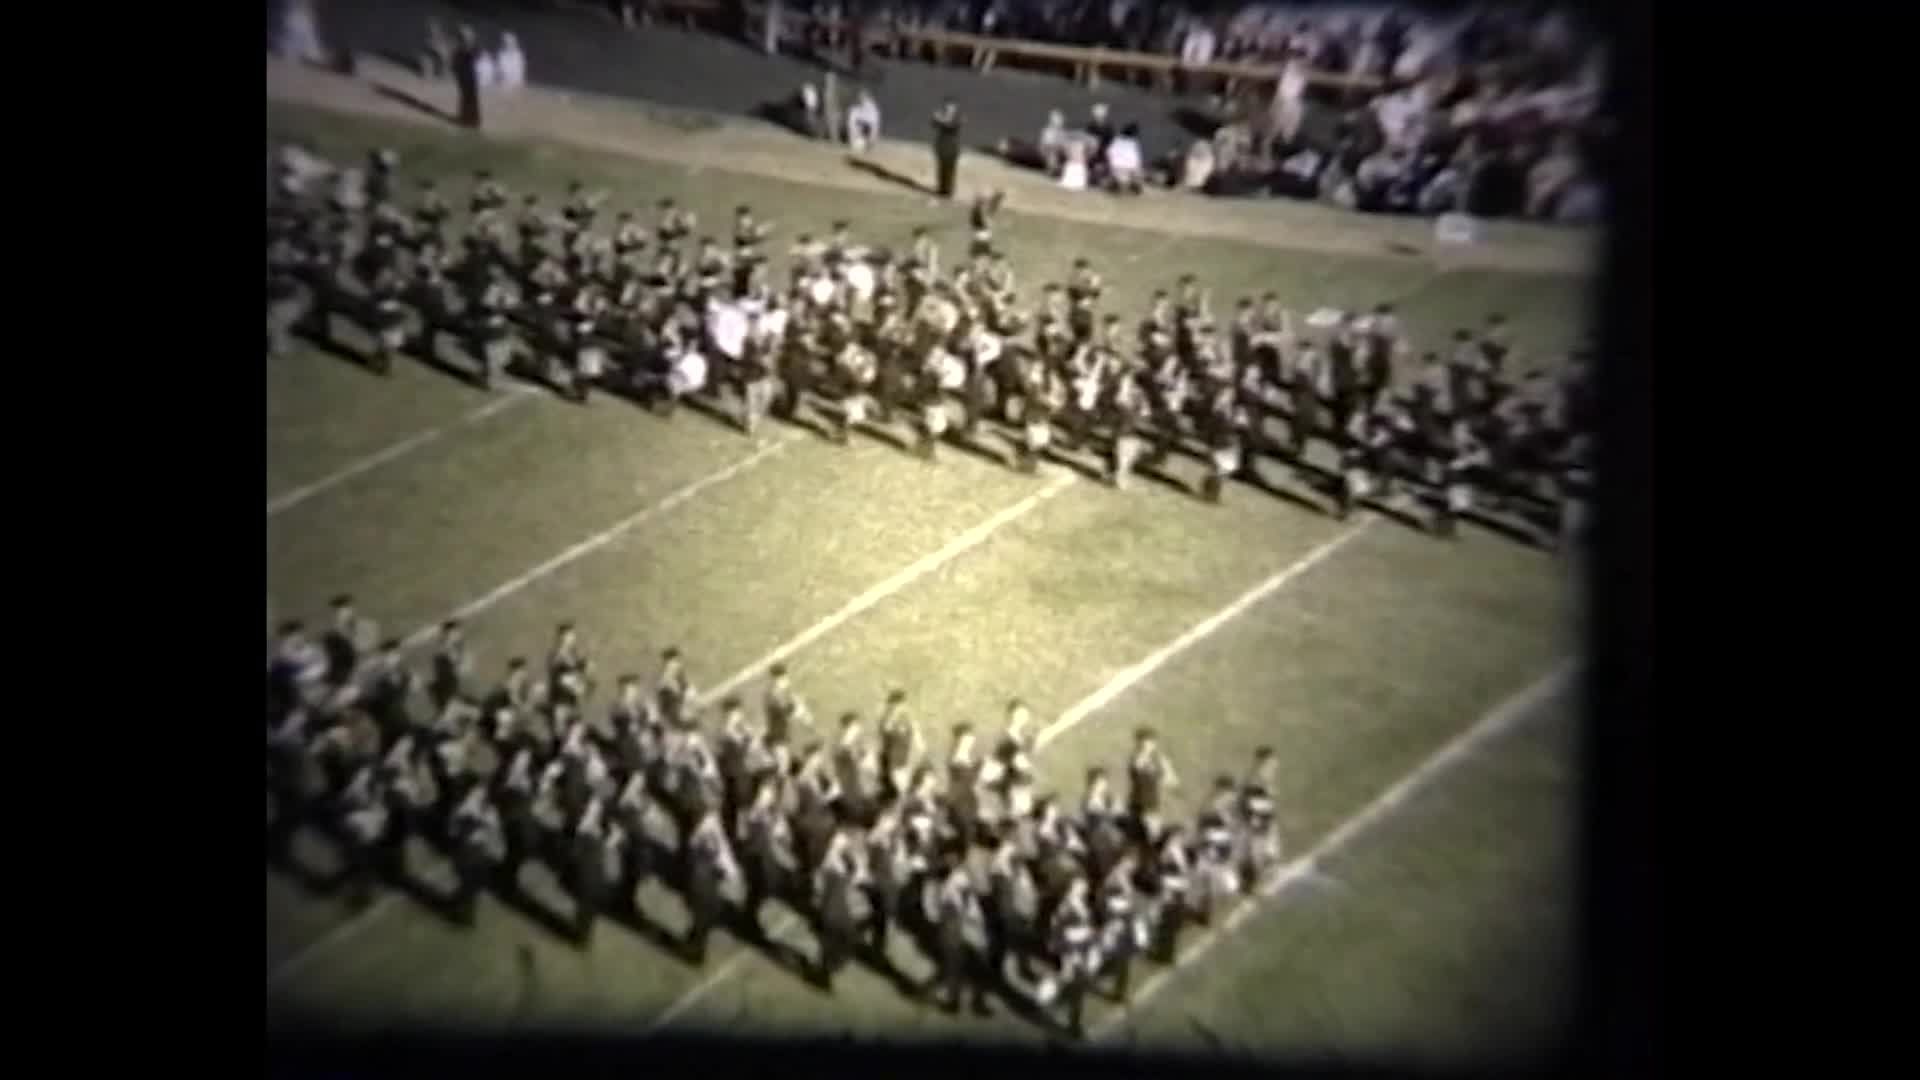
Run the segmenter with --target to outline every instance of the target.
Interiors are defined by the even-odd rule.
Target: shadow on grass
[[[943,440],[946,445],[996,467],[1005,468],[1009,466],[1009,461],[997,453],[989,446],[959,429],[951,429],[946,435]]]
[[[458,119],[453,113],[434,104],[406,92],[382,83],[373,83],[372,87],[376,95],[386,99],[408,107],[449,124],[457,125]]]
[[[806,124],[803,111],[799,103],[791,100],[764,102],[754,107],[749,115],[797,136],[811,140],[815,137]]]
[[[918,194],[928,195],[936,193],[934,189],[917,180],[894,171],[872,160],[850,155],[846,160],[847,164],[856,171],[863,172],[895,185],[903,187]]]
[[[481,363],[461,351],[459,362],[443,356],[439,346],[441,340],[459,341],[455,331],[442,329],[433,340],[423,336],[408,344],[408,353],[426,368],[475,389],[482,389],[480,379]]]

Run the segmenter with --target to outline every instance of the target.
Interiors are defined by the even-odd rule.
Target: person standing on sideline
[[[459,44],[454,55],[454,74],[458,90],[458,115],[461,126],[476,130],[481,128],[479,60],[481,53],[474,30],[469,26],[462,26],[459,32]]]
[[[962,120],[955,102],[948,98],[933,115],[934,139],[938,194],[941,199],[951,199],[954,193],[956,172],[960,151],[960,132]]]
[[[845,118],[838,76],[834,71],[829,70],[824,74],[821,104],[824,136],[831,143],[839,144],[842,140],[841,128]]]

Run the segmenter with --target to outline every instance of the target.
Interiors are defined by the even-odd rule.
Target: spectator
[[[1216,52],[1217,38],[1212,28],[1205,20],[1195,19],[1187,28],[1182,41],[1180,56],[1182,65],[1191,68],[1202,67],[1212,62]]]
[[[1460,158],[1443,164],[1427,180],[1417,196],[1416,208],[1421,214],[1436,215],[1463,209],[1466,188],[1467,170]]]
[[[1087,188],[1089,181],[1087,161],[1088,155],[1088,142],[1084,140],[1074,140],[1070,143],[1059,177],[1059,186],[1070,191],[1083,191]]]
[[[820,107],[824,138],[828,141],[836,144],[842,141],[841,125],[843,118],[841,91],[837,74],[829,69],[823,77]]]
[[[1320,173],[1327,160],[1325,155],[1311,148],[1303,148],[1284,159],[1273,179],[1274,189],[1279,193],[1298,198],[1313,198],[1318,194]]]
[[[1569,184],[1560,198],[1553,219],[1562,224],[1575,225],[1596,224],[1602,220],[1604,211],[1604,194],[1602,188],[1590,177],[1582,176]]]
[[[809,138],[822,138],[825,130],[821,115],[821,100],[818,92],[811,82],[802,85],[798,97],[801,131]]]
[[[1040,159],[1045,165],[1048,176],[1060,176],[1060,166],[1067,164],[1067,145],[1074,138],[1067,130],[1067,119],[1058,108],[1047,114],[1047,126],[1040,129]]]
[[[479,47],[476,34],[470,26],[463,25],[458,32],[458,45],[455,52],[453,65],[458,95],[458,115],[461,126],[478,131],[483,122],[480,89],[484,85],[481,80],[481,61],[485,54]]]
[[[1556,139],[1552,151],[1532,166],[1527,176],[1526,216],[1536,218],[1550,217],[1557,201],[1566,189],[1580,177],[1581,165],[1572,137],[1563,134]]]
[[[847,123],[848,140],[855,153],[864,153],[880,137],[881,125],[881,114],[877,103],[870,93],[863,89],[859,94],[855,104],[848,110]]]
[[[1215,169],[1215,157],[1212,142],[1204,139],[1195,139],[1190,145],[1180,170],[1180,184],[1188,190],[1204,190]]]
[[[429,17],[427,21],[425,48],[421,57],[422,76],[429,79],[440,79],[446,77],[452,67],[452,59],[456,46],[453,36],[449,34],[439,18]]]
[[[1215,166],[1222,171],[1234,171],[1250,148],[1249,132],[1244,125],[1230,123],[1221,125],[1215,132],[1211,140]]]
[[[1123,193],[1140,194],[1144,188],[1143,156],[1139,142],[1137,125],[1129,123],[1122,130],[1108,145],[1105,157],[1109,182],[1114,189]]]
[[[978,25],[978,32],[981,36],[990,37],[997,36],[1004,29],[1004,20],[1001,10],[1000,0],[993,0],[982,9]],[[973,66],[978,70],[984,72],[991,69],[997,57],[997,51],[990,46],[978,50],[973,57]]]
[[[320,64],[326,60],[326,53],[320,37],[317,17],[311,0],[289,0],[282,12],[275,50],[281,56]]]
[[[1091,108],[1090,117],[1085,129],[1087,134],[1095,140],[1097,153],[1104,154],[1107,146],[1114,136],[1115,130],[1109,117],[1108,106],[1104,103],[1095,103]]]
[[[526,59],[514,33],[504,31],[496,62],[498,79],[501,87],[510,90],[524,87],[526,79]]]
[[[1280,76],[1274,99],[1274,130],[1281,140],[1290,145],[1296,140],[1305,115],[1305,96],[1309,80],[1309,66],[1303,57],[1297,54],[1287,60]]]
[[[762,33],[762,50],[766,56],[775,56],[779,54],[783,20],[783,0],[768,0],[764,10]]]

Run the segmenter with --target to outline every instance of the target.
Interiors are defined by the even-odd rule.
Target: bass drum
[[[687,349],[671,360],[669,379],[669,390],[677,397],[699,392],[705,387],[708,375],[708,363],[704,355],[697,350]]]
[[[958,391],[964,387],[967,375],[966,365],[957,357],[945,350],[940,350],[933,359],[933,366],[936,373],[939,387],[946,391]]]

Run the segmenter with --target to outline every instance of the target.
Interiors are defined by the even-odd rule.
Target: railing
[[[1097,88],[1104,72],[1140,76],[1154,86],[1168,86],[1174,76],[1219,80],[1227,89],[1277,83],[1283,71],[1280,64],[1242,61],[1217,61],[1202,65],[1186,65],[1178,56],[1106,48],[1056,44],[965,33],[938,28],[898,26],[883,22],[867,23],[860,47],[900,55],[931,55],[936,62],[959,57],[983,71],[1005,56],[1065,67],[1076,82]],[[659,8],[691,28],[702,22],[740,16],[743,6],[723,0],[660,0]],[[836,45],[852,37],[853,20],[822,19],[800,11],[783,10],[781,33],[824,31]],[[1378,77],[1319,70],[1307,72],[1308,86],[1344,92],[1375,90],[1383,84]],[[765,4],[745,4],[744,9],[748,28],[759,28],[765,17]]]

